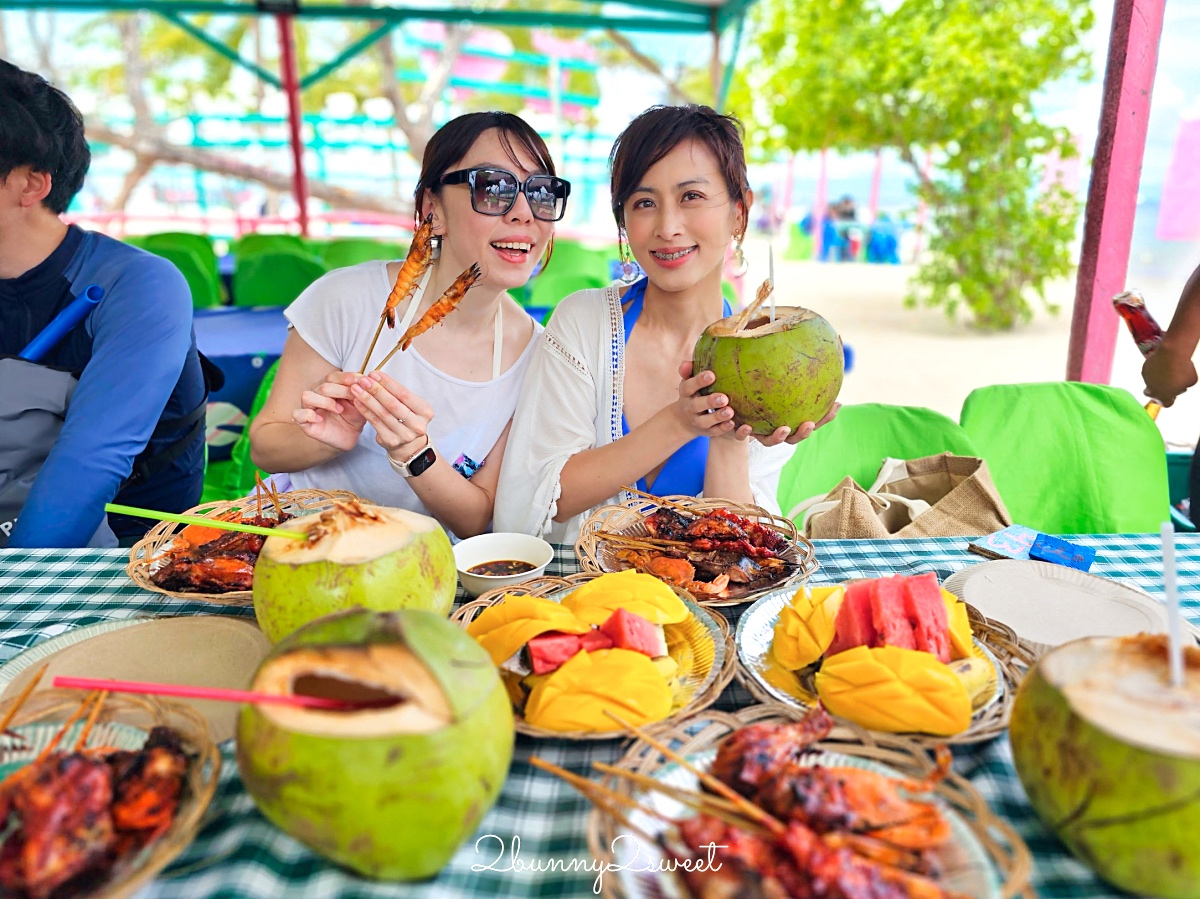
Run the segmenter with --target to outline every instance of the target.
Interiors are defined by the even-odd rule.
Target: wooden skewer
[[[633,799],[611,790],[553,764],[536,757],[530,757],[530,764],[559,777],[571,785],[600,809],[613,817],[639,837],[652,844],[656,840],[644,830],[631,822],[627,816],[614,802],[655,817],[671,825],[677,823],[654,810],[642,806]]]
[[[30,681],[22,690],[12,705],[0,721],[0,733],[7,730],[23,705],[36,688],[49,667],[49,663],[45,663],[36,673]]]
[[[733,329],[733,333],[737,333],[744,329],[750,320],[766,300],[773,292],[773,286],[770,280],[766,280],[758,289],[755,300],[744,310],[739,314]]]
[[[670,785],[651,777],[599,762],[593,762],[593,768],[603,773],[626,780],[648,791],[658,792],[683,804],[699,812],[719,819],[732,826],[752,832],[763,833],[765,829],[755,822],[749,821],[733,803],[720,797]]]
[[[667,507],[686,514],[691,517],[699,517],[697,510],[688,507],[670,500],[655,495],[630,486],[620,488],[634,495],[653,502],[662,506]]]
[[[108,691],[101,690],[93,706],[86,723],[77,740],[74,747],[74,752],[79,752],[85,747],[91,732],[99,716],[103,705],[109,694]]]
[[[102,691],[95,691],[87,695],[77,709],[37,757],[33,764],[39,764],[55,750],[66,733],[83,715],[88,710],[90,705],[100,696]]]
[[[748,817],[766,827],[777,836],[787,829],[782,822],[739,794],[719,779],[699,769],[683,756],[634,725],[623,719],[609,709],[605,709],[605,713],[632,734],[645,742],[666,758],[677,763],[696,776],[705,787],[729,800]]]

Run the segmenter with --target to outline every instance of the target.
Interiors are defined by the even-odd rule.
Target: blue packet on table
[[[1096,553],[1093,549],[1055,537],[1038,533],[1028,555],[1032,559],[1048,562],[1087,572],[1095,559]]]

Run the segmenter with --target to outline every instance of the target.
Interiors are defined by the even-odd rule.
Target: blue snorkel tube
[[[73,301],[65,308],[20,352],[19,357],[32,362],[38,362],[62,340],[103,298],[105,294],[104,289],[97,285],[90,285]]]

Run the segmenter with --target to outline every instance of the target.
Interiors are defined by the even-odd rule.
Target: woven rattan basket
[[[713,610],[696,607],[687,591],[672,588],[679,597],[692,605],[693,613],[705,616],[718,628],[723,646],[724,654],[719,668],[685,706],[663,721],[647,726],[647,730],[653,730],[706,708],[713,704],[733,678],[735,656],[731,630],[725,618]],[[546,576],[535,578],[512,587],[493,590],[457,608],[450,618],[465,629],[476,616],[486,608],[500,602],[508,595],[526,595],[550,598],[582,583],[600,576],[600,573],[578,573],[565,578]],[[531,726],[519,714],[515,716],[516,732],[539,738],[587,741],[620,739],[624,736],[621,730],[601,733],[580,731],[567,732],[553,731]]]
[[[1033,861],[1025,843],[1009,824],[996,816],[976,789],[964,778],[951,772],[932,792],[955,812],[984,849],[995,871],[1003,897],[1036,897],[1029,882]],[[798,720],[804,712],[776,704],[751,706],[732,714],[710,709],[653,733],[654,738],[686,757],[715,749],[726,736],[741,727],[760,722]],[[903,736],[873,733],[851,725],[840,724],[824,739],[812,748],[880,763],[907,777],[920,780],[934,770],[934,764],[924,746]],[[613,862],[613,838],[630,830],[610,814],[595,807],[589,818],[587,832],[590,854],[601,863]],[[644,741],[636,741],[616,766],[642,775],[655,776],[673,763]],[[665,896],[660,883],[653,875],[637,874],[638,893],[643,896]],[[607,774],[601,782],[608,788],[629,796],[637,792],[629,781]],[[605,893],[632,899],[613,875],[606,874]],[[643,858],[642,870],[652,867],[649,860]]]
[[[186,705],[139,696],[123,694],[107,696],[87,743],[88,748],[126,743],[116,748],[138,749],[152,726],[169,726],[181,736],[184,748],[192,757],[177,813],[168,831],[131,858],[118,860],[104,882],[88,889],[87,895],[93,899],[124,899],[139,890],[176,858],[195,836],[216,789],[221,765],[221,755],[211,738],[205,718]],[[20,708],[10,727],[30,742],[28,748],[0,748],[0,765],[32,760],[43,742],[78,709],[86,694],[69,690],[45,690],[34,693]],[[72,751],[81,723],[70,728],[59,745],[60,750]],[[1,717],[19,700],[14,698],[0,706]]]
[[[999,674],[999,697],[983,710],[975,714],[970,727],[961,733],[948,737],[937,737],[918,734],[904,734],[905,738],[927,748],[942,744],[965,745],[989,741],[1002,735],[1007,729],[1017,688],[1035,657],[1033,651],[1007,626],[989,619],[968,604],[967,609],[975,639],[987,649],[995,659]],[[745,667],[739,655],[736,677],[758,701],[774,705],[791,706],[767,690]],[[796,714],[803,714],[805,707],[798,702],[794,708]],[[838,721],[857,729],[855,724]]]
[[[144,537],[131,548],[126,571],[132,582],[145,589],[175,598],[232,606],[252,606],[252,591],[246,590],[221,593],[185,592],[162,589],[152,581],[150,575],[161,564],[160,560],[170,548],[175,535],[184,529],[187,525],[171,522],[160,522],[148,531]],[[359,500],[354,494],[347,491],[326,491],[306,489],[287,492],[278,494],[279,504],[285,512],[295,517],[329,508],[335,503]],[[215,519],[228,512],[243,511],[256,514],[259,507],[258,499],[253,496],[230,501],[204,503],[189,510],[186,514]],[[262,514],[267,517],[277,517],[274,500],[264,492],[261,503]]]
[[[707,607],[718,607],[744,604],[788,584],[800,585],[818,569],[813,544],[800,533],[791,520],[773,514],[759,506],[685,496],[655,498],[644,495],[632,498],[622,503],[603,506],[585,520],[575,545],[575,553],[583,571],[604,573],[619,571],[630,566],[616,558],[616,551],[606,538],[608,534],[636,537],[648,535],[644,519],[663,506],[673,506],[696,515],[720,509],[727,510],[770,528],[790,542],[792,546],[780,556],[795,566],[790,575],[766,583],[753,591],[720,599],[710,599],[696,593],[696,602]]]

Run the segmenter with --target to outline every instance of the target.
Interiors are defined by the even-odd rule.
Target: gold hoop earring
[[[620,280],[625,284],[632,284],[639,278],[638,267],[634,261],[627,240],[625,233],[622,229],[619,233],[619,257],[621,261],[621,275]]]
[[[737,277],[743,277],[748,271],[748,264],[743,249],[744,232],[735,236],[735,243],[733,256],[734,266],[733,274]]]

